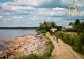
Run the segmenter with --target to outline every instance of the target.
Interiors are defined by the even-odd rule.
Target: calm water
[[[33,29],[29,30],[31,29],[0,29],[0,40],[4,40],[13,39],[20,36],[31,34],[36,34],[36,31]]]

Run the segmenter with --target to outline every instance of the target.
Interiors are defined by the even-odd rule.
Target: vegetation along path
[[[50,33],[46,33],[46,37],[47,35],[51,40],[54,46],[54,48],[52,54],[51,59],[83,59],[79,54],[75,52],[72,48],[63,42],[62,40],[58,39],[59,40],[58,44],[54,39],[53,41],[53,36],[50,35]]]

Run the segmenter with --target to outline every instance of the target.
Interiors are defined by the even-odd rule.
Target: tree
[[[77,18],[73,26],[74,29],[80,31],[78,29],[80,25],[80,20],[78,19]]]
[[[71,23],[70,21],[69,26],[73,25],[72,21]]]
[[[78,19],[77,18],[74,25],[76,26],[80,24],[80,20]]]
[[[52,27],[56,27],[57,26],[55,22],[51,22]]]
[[[80,23],[76,28],[77,29],[81,32],[84,33],[84,22]]]
[[[55,28],[56,26],[55,22],[45,22],[45,21],[42,23],[40,23],[38,29],[37,27],[37,32],[40,33],[47,32],[45,31],[50,31],[51,28]]]

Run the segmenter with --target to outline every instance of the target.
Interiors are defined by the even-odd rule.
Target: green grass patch
[[[12,58],[15,59],[38,59],[38,55],[37,57],[35,54],[31,54],[27,56],[19,56]]]
[[[64,41],[64,43],[68,44],[68,45],[72,46],[73,49],[77,52],[84,55],[84,34],[83,33],[79,33],[79,34],[75,32],[68,32],[58,31],[60,32],[56,32],[55,35]]]
[[[52,51],[53,51],[54,47],[52,43],[52,41],[50,41],[50,40],[47,36],[48,40],[46,43],[47,48],[42,56],[39,56],[39,59],[50,59]]]

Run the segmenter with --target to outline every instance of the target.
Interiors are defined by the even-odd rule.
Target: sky
[[[0,27],[28,27],[32,26],[30,27],[38,26],[40,22],[47,21],[52,21],[57,22],[55,23],[59,26],[65,26],[69,24],[71,22],[73,22],[77,19],[81,19],[79,20],[84,21],[84,0],[74,0],[78,7],[79,8],[78,13],[78,14],[74,16],[70,15],[70,12],[65,11],[70,7],[67,5],[73,5],[69,3],[73,1],[71,0],[0,0]]]

